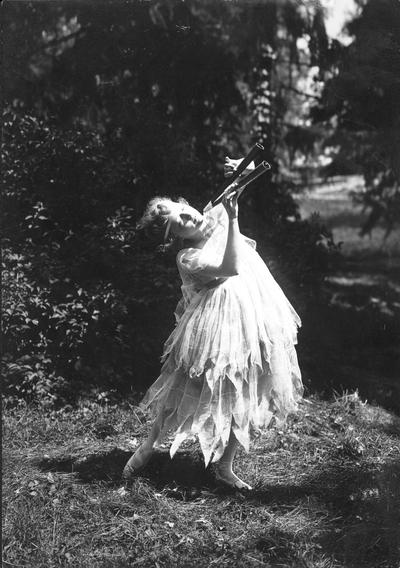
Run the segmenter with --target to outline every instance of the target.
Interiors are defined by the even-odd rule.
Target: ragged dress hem
[[[233,372],[230,366],[217,370],[212,364],[196,373],[184,365],[177,367],[173,370],[168,366],[148,391],[142,403],[143,408],[149,409],[159,422],[160,431],[155,444],[160,445],[169,433],[174,433],[174,438],[169,452],[172,458],[180,446],[186,439],[194,436],[198,438],[206,466],[210,461],[215,462],[219,460],[227,446],[231,430],[244,449],[248,451],[252,435],[268,428],[273,424],[285,422],[288,414],[297,410],[297,404],[303,394],[303,389],[297,365],[292,366],[289,394],[283,395],[277,383],[278,376],[273,374],[269,365],[247,367],[240,371]],[[297,362],[294,346],[287,359]]]

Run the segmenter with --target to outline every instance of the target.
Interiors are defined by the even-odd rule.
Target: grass
[[[335,242],[340,243],[342,252],[348,258],[366,259],[370,258],[375,261],[380,257],[384,258],[389,264],[394,262],[397,268],[400,269],[400,229],[398,225],[385,239],[386,229],[379,223],[372,231],[370,235],[360,237],[360,229],[368,217],[368,211],[364,211],[362,206],[354,203],[351,195],[363,191],[363,182],[360,176],[335,177],[329,182],[316,183],[312,188],[298,195],[297,199],[301,216],[307,218],[314,214],[319,215],[326,225],[333,233]]]
[[[369,236],[361,237],[359,231],[366,216],[361,207],[353,204],[352,193],[364,190],[360,176],[336,177],[329,182],[317,183],[297,197],[301,214],[305,219],[316,212],[324,223],[332,230],[335,242],[341,243],[342,256],[332,272],[325,279],[322,292],[323,300],[315,308],[311,306],[303,316],[303,328],[299,343],[304,376],[310,378],[314,388],[328,392],[332,389],[359,389],[363,396],[400,413],[400,228],[399,226],[384,240],[384,227],[378,225]]]
[[[5,408],[3,414],[3,567],[47,567],[58,566],[91,567],[250,567],[337,568],[342,567],[399,568],[400,557],[400,419],[380,408],[363,404],[357,394],[340,396],[329,402],[313,398],[303,401],[298,414],[292,417],[284,429],[276,428],[257,437],[249,454],[240,453],[237,460],[237,471],[256,488],[249,494],[227,491],[217,485],[211,471],[204,470],[197,443],[191,442],[171,461],[166,447],[157,453],[141,476],[128,488],[121,483],[120,476],[124,463],[144,436],[149,426],[148,418],[136,407],[128,404],[111,405],[83,402],[77,408],[58,411],[45,411],[28,407]]]

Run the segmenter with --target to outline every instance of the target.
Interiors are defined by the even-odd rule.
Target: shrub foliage
[[[320,20],[308,20],[297,6],[285,9],[278,3],[250,6],[194,1],[189,3],[169,2],[164,7],[139,2],[105,3],[47,4],[9,3],[5,12],[6,77],[3,158],[3,298],[4,368],[9,395],[58,404],[88,389],[142,390],[157,374],[162,345],[173,325],[173,310],[179,294],[179,283],[173,257],[159,254],[135,232],[135,224],[147,200],[154,194],[183,195],[199,208],[204,207],[222,180],[223,155],[240,156],[257,138],[264,141],[274,174],[259,181],[243,200],[243,230],[258,241],[260,253],[271,259],[271,266],[295,303],[315,293],[317,283],[327,268],[327,252],[332,243],[320,223],[301,222],[291,192],[272,157],[281,141],[276,134],[288,101],[274,98],[267,86],[280,76],[273,67],[278,26],[287,29],[287,52],[305,32],[321,36]]]

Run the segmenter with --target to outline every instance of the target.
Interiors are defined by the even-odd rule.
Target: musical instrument
[[[265,149],[260,143],[256,143],[245,157],[236,168],[231,176],[229,176],[220,189],[221,193],[212,202],[213,207],[222,201],[225,196],[230,196],[236,193],[240,194],[248,184],[252,182],[271,168],[270,164],[264,160],[250,172],[244,175],[243,173],[251,162]]]

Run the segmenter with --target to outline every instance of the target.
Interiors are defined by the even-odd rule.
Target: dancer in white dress
[[[248,452],[252,432],[268,427],[273,419],[284,420],[289,412],[294,411],[302,394],[302,384],[295,348],[300,319],[256,251],[254,242],[241,235],[238,223],[237,193],[215,207],[206,209],[203,215],[186,203],[172,201],[168,198],[155,198],[151,200],[142,219],[142,225],[157,225],[174,237],[183,240],[184,246],[177,256],[177,266],[182,279],[183,296],[177,307],[175,328],[165,343],[160,376],[149,389],[142,403],[153,411],[155,420],[149,436],[126,464],[123,474],[125,479],[130,479],[147,463],[153,452],[153,447],[162,441],[167,433],[175,433],[170,452],[172,458],[182,442],[189,436],[197,435],[207,466],[210,461],[217,462],[216,475],[219,480],[237,489],[252,489],[235,475],[232,468],[234,456],[240,443]]]

